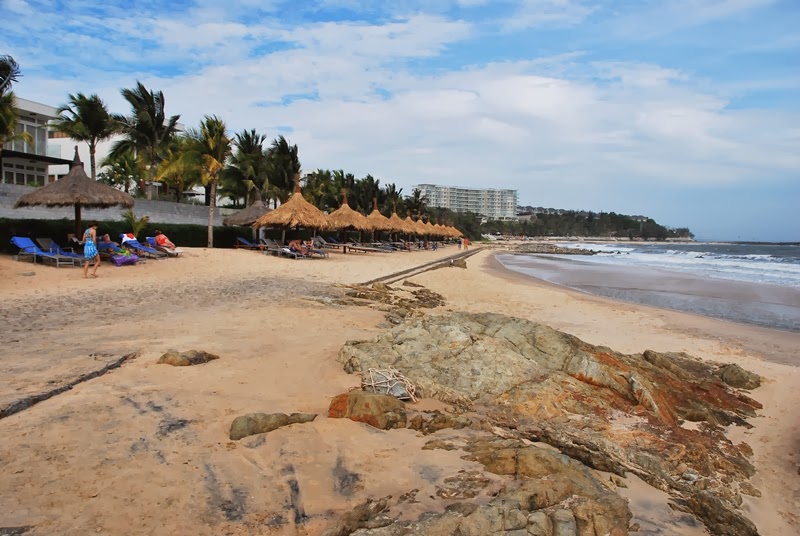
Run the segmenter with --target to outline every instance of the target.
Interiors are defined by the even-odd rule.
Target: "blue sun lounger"
[[[20,249],[18,256],[20,259],[25,256],[30,256],[35,264],[37,256],[43,260],[51,262],[57,267],[63,266],[80,266],[80,259],[73,257],[43,251],[39,246],[35,244],[31,238],[15,236],[11,238],[11,243]]]
[[[122,244],[124,247],[132,249],[138,252],[142,255],[157,259],[165,259],[169,256],[167,254],[150,247],[142,244],[136,239],[125,240]],[[120,236],[121,239],[126,236],[123,232]]]

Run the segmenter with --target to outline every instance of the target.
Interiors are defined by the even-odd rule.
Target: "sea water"
[[[723,319],[792,331],[800,331],[800,246],[785,244],[651,243],[645,244],[577,243],[559,243],[566,248],[593,250],[596,255],[498,255],[498,260],[507,268],[534,277],[594,294],[631,302],[670,308]]]

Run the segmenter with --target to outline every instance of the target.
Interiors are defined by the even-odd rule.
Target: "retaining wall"
[[[208,225],[208,207],[164,201],[158,201],[142,199],[135,199],[135,205],[133,209],[138,217],[149,216],[152,223],[188,224]],[[30,207],[14,209],[13,205],[19,197],[34,190],[34,187],[8,184],[0,184],[0,217],[20,219],[74,219],[74,210],[73,206],[61,207]],[[86,208],[82,209],[82,221],[94,220],[101,221],[121,221],[123,209],[119,207],[113,207],[108,209],[96,209]],[[214,226],[221,226],[224,217],[236,211],[232,209],[215,208]]]

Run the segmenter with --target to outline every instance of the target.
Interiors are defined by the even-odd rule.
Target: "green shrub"
[[[14,219],[0,218],[0,251],[11,254],[17,254],[19,250],[10,243],[11,236],[21,236],[33,238],[51,238],[63,247],[69,247],[66,235],[74,233],[75,224],[73,220],[64,219],[56,220]],[[139,238],[142,242],[145,237],[154,235],[156,228],[165,233],[177,246],[194,247],[207,247],[207,227],[202,225],[182,224],[147,223]],[[235,244],[237,235],[250,239],[253,231],[248,227],[214,227],[214,244],[216,248],[230,248]],[[98,237],[108,233],[113,241],[119,242],[121,233],[131,232],[129,225],[123,221],[100,221],[97,232]],[[270,232],[268,236],[280,238],[280,230],[276,233]]]

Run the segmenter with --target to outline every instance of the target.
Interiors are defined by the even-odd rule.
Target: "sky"
[[[271,139],[281,134],[298,147],[303,170],[340,169],[402,187],[405,195],[418,183],[518,189],[520,205],[647,215],[670,227],[688,227],[701,239],[800,241],[800,0],[288,0],[127,0],[0,0],[0,54],[12,54],[24,73],[14,88],[17,96],[57,107],[75,92],[97,93],[115,113],[129,112],[119,92],[138,81],[165,94],[167,111],[188,126],[198,125],[204,115],[218,115],[234,133],[253,128]]]

